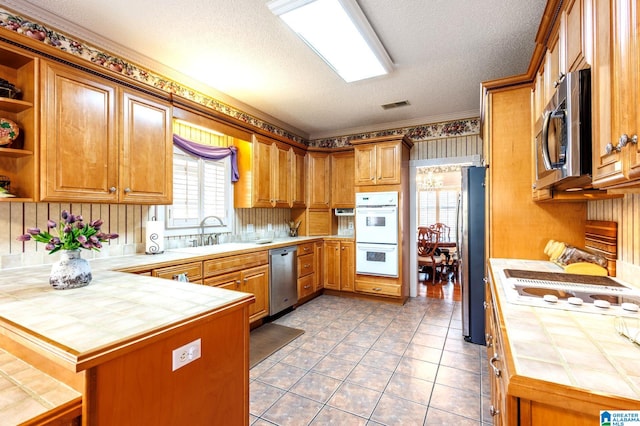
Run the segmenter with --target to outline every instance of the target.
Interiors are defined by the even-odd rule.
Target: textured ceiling
[[[276,17],[266,7],[267,0],[59,0],[3,1],[7,7],[41,20],[62,31],[94,43],[108,41],[107,45],[99,44],[115,53],[140,55],[127,58],[145,65],[158,63],[196,80],[199,89],[206,88],[224,94],[223,100],[240,107],[248,105],[256,115],[281,125],[303,137],[311,139],[479,115],[481,81],[525,73],[535,45],[535,37],[546,2],[540,0],[357,0],[394,62],[394,71],[389,75],[353,83],[345,83]],[[384,111],[380,105],[408,99],[410,106]]]

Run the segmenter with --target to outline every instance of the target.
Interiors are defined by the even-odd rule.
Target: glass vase
[[[81,257],[81,250],[60,250],[60,260],[54,263],[51,270],[49,281],[51,286],[55,289],[69,289],[87,286],[92,281],[92,276],[89,262]]]

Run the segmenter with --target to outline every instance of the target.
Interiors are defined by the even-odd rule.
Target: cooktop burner
[[[504,269],[505,276],[511,285],[511,292],[510,301],[516,303],[562,309],[589,311],[611,314],[619,314],[623,312],[637,312],[640,301],[640,291],[628,287],[609,277],[513,269]]]
[[[578,274],[574,274],[550,272],[537,271],[513,269],[505,269],[504,271],[507,278],[513,278],[531,280],[535,280],[564,283],[572,283],[592,285],[616,287],[626,287],[607,276],[598,276]]]

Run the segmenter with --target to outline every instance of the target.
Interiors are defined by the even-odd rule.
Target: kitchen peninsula
[[[137,255],[92,260],[93,282],[87,287],[69,290],[54,290],[48,283],[49,265],[5,270],[0,279],[0,375],[9,386],[0,390],[12,402],[0,410],[3,424],[75,424],[81,414],[83,424],[100,425],[180,424],[187,420],[189,424],[246,424],[248,420],[248,384],[249,306],[255,300],[252,294],[114,271],[128,266],[134,268],[143,264],[162,264],[198,257],[194,254],[171,252],[156,256]],[[176,368],[172,365],[173,351],[200,339],[200,354],[188,354],[194,361]],[[56,382],[54,389],[44,389],[43,381]]]
[[[490,259],[489,264],[490,274],[485,305],[487,320],[487,346],[492,394],[491,413],[495,424],[553,424],[572,425],[597,424],[601,410],[637,410],[640,406],[639,347],[617,333],[614,324],[617,318],[613,315],[554,309],[511,302],[505,290],[511,290],[504,273],[507,268],[540,271],[559,272],[559,266],[547,261],[504,259]],[[630,313],[628,321],[638,321],[638,314]]]

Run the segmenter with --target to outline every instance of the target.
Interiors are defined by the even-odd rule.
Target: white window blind
[[[174,147],[174,155],[173,174],[174,184],[173,188],[174,200],[173,205],[167,207],[167,228],[190,228],[199,226],[203,218],[212,215],[219,216],[228,227],[232,221],[229,217],[231,198],[230,166],[228,157],[223,160],[214,161],[197,158]]]
[[[457,219],[457,207],[459,190],[432,189],[434,190],[418,191],[418,205],[417,222],[418,226],[428,226],[438,222],[443,223],[451,228],[451,238],[458,234],[456,229]]]

